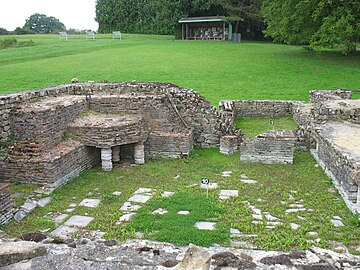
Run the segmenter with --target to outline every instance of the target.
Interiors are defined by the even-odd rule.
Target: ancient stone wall
[[[1,183],[0,184],[0,225],[4,225],[8,223],[12,218],[13,215],[12,210],[12,203],[11,196],[9,188],[9,184]]]
[[[12,113],[12,124],[14,145],[11,155],[20,155],[24,154],[34,156],[41,155],[42,152],[52,148],[58,144],[63,140],[65,130],[69,123],[86,110],[87,104],[84,97],[80,96],[69,96],[60,98],[54,97],[50,99],[48,98],[36,103],[27,104]]]
[[[228,111],[233,111],[234,117],[253,117],[251,118],[260,117],[282,117],[291,116],[293,112],[293,105],[299,101],[275,100],[222,100],[219,104],[221,110]]]
[[[251,162],[259,162],[267,164],[293,164],[294,144],[296,139],[292,131],[280,130],[274,130],[263,134],[258,135],[252,140],[245,142],[240,145],[240,161]]]
[[[334,101],[329,101],[317,103],[315,107],[314,105],[313,117],[317,122],[328,121],[346,121],[357,124],[360,124],[360,100],[332,100]]]
[[[65,183],[70,179],[78,175],[83,171],[91,168],[100,162],[100,153],[98,149],[91,147],[86,147],[78,142],[70,140],[66,140],[58,145],[54,148],[44,153],[40,156],[33,158],[24,157],[10,158],[5,162],[0,160],[0,179],[16,179],[27,182],[57,187]]]
[[[311,103],[318,103],[331,100],[351,99],[352,99],[352,92],[348,90],[345,90],[340,89],[336,90],[313,90],[309,92],[309,99]]]
[[[170,84],[148,83],[86,83],[66,85],[27,92],[0,96],[0,178],[9,180],[14,179],[37,183],[45,183],[56,185],[63,182],[99,161],[100,154],[98,149],[85,147],[84,132],[83,141],[72,127],[73,121],[90,113],[116,114],[120,117],[125,114],[136,115],[142,118],[144,122],[140,129],[144,129],[145,135],[139,135],[140,140],[145,140],[145,156],[150,157],[180,157],[188,155],[193,144],[205,147],[214,147],[219,146],[220,136],[239,134],[229,114],[219,113],[210,103],[190,89],[182,89]],[[109,138],[104,135],[108,147],[120,144],[124,141],[109,143]],[[129,130],[130,134],[137,132],[136,128]],[[130,144],[135,143],[135,138],[126,142]],[[108,131],[107,122],[102,126]],[[72,141],[77,138],[81,143]],[[66,140],[70,136],[73,140]],[[118,129],[115,133],[121,133]]]

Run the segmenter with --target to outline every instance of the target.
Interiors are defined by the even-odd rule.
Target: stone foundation
[[[0,225],[4,225],[8,223],[12,218],[13,215],[12,208],[11,194],[9,188],[9,184],[0,183]]]
[[[280,130],[275,130],[256,136],[253,140],[240,144],[240,161],[249,162],[259,162],[267,164],[292,164],[293,160],[295,137],[292,131]]]
[[[239,138],[236,136],[222,136],[220,140],[220,153],[225,154],[231,154],[235,153],[238,149],[239,143]]]

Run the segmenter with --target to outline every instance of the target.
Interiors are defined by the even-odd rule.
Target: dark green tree
[[[0,26],[0,35],[8,35],[9,34],[9,30],[8,32],[5,28],[1,28]]]
[[[356,44],[360,35],[360,6],[358,0],[343,0],[339,1],[323,0],[314,0],[310,1],[304,0],[263,0],[262,12],[268,26],[265,32],[266,35],[271,37],[276,41],[291,44],[309,44],[312,48],[321,47],[336,47],[341,49],[345,55],[356,51]]]
[[[44,14],[35,13],[28,18],[23,28],[25,29],[29,29],[35,32],[36,33],[54,33],[66,30],[65,25],[56,18],[52,16],[48,17]]]

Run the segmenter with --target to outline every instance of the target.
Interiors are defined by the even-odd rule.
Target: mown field
[[[305,249],[311,246],[332,247],[344,243],[353,253],[359,253],[360,231],[359,217],[350,212],[329,179],[317,165],[309,153],[296,153],[294,165],[269,165],[244,163],[239,161],[239,153],[229,156],[221,155],[217,149],[194,149],[189,158],[172,160],[165,159],[147,160],[145,165],[137,167],[116,165],[112,172],[102,172],[100,167],[88,170],[52,194],[53,201],[44,208],[38,208],[21,222],[2,227],[11,237],[38,230],[48,233],[56,227],[49,213],[65,213],[71,203],[79,204],[86,197],[102,199],[99,207],[91,209],[79,206],[69,215],[88,215],[95,218],[86,229],[105,231],[105,238],[122,240],[136,236],[135,232],[142,232],[147,239],[167,241],[181,245],[192,243],[207,246],[214,244],[230,245],[230,228],[235,228],[246,234],[258,234],[253,243],[257,248],[279,250]],[[123,40],[112,40],[110,35],[97,35],[96,41],[86,41],[83,36],[70,37],[69,41],[60,41],[57,36],[43,35],[16,37],[19,42],[33,39],[33,46],[0,50],[0,93],[8,93],[67,83],[75,76],[81,81],[152,81],[169,82],[194,89],[203,95],[215,105],[222,99],[292,99],[307,100],[309,89],[331,89],[335,86],[353,89],[359,89],[360,56],[345,57],[333,52],[313,53],[301,47],[258,42],[245,42],[238,44],[226,42],[192,41],[178,41],[169,36],[124,35]],[[157,189],[156,194],[138,213],[131,222],[123,226],[114,225],[122,214],[119,207],[140,187]],[[236,119],[237,124],[249,138],[270,129],[269,119]],[[266,228],[266,221],[254,224],[251,210],[244,201],[278,218],[282,222],[273,229]],[[14,181],[11,186],[13,193],[24,192],[15,200],[19,206],[36,187]],[[194,229],[194,221],[211,220],[217,222],[216,231],[201,232]],[[200,183],[203,176],[220,185],[218,190],[210,190],[208,199],[204,189],[189,186]],[[219,189],[239,189],[239,197],[223,201],[218,200]],[[295,129],[292,119],[275,119],[275,128]],[[294,203],[300,203],[308,210],[304,212],[286,214],[286,210]],[[344,227],[335,227],[329,220],[335,216],[343,218]],[[240,181],[241,174],[245,174],[251,179],[257,180],[257,184],[246,184]],[[166,208],[170,212],[162,216],[155,216],[150,213],[158,208]],[[177,192],[172,198],[164,199],[159,195],[165,190]],[[189,210],[192,214],[185,216],[175,215],[180,210]],[[222,171],[232,171],[231,177],[221,177]],[[301,226],[296,230],[290,228],[291,222]],[[122,191],[121,197],[113,195],[114,191]]]
[[[123,40],[112,40],[111,35],[97,35],[96,41],[86,41],[84,36],[71,36],[67,42],[59,40],[57,35],[36,35],[32,36],[14,36],[20,42],[32,40],[35,45],[30,47],[12,48],[0,50],[0,93],[6,93],[39,88],[67,83],[74,77],[84,81],[147,81],[170,82],[183,87],[193,88],[216,105],[220,99],[291,99],[308,100],[308,90],[317,89],[333,89],[337,87],[358,89],[360,80],[360,55],[348,57],[333,52],[313,53],[300,46],[292,46],[261,42],[244,42],[237,44],[229,42],[189,41],[173,40],[173,36],[128,35],[124,35]]]

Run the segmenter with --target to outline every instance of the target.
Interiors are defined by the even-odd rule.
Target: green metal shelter
[[[225,16],[213,16],[211,17],[197,17],[181,18],[178,22],[181,26],[182,40],[232,40],[232,27],[231,23],[227,20]]]

